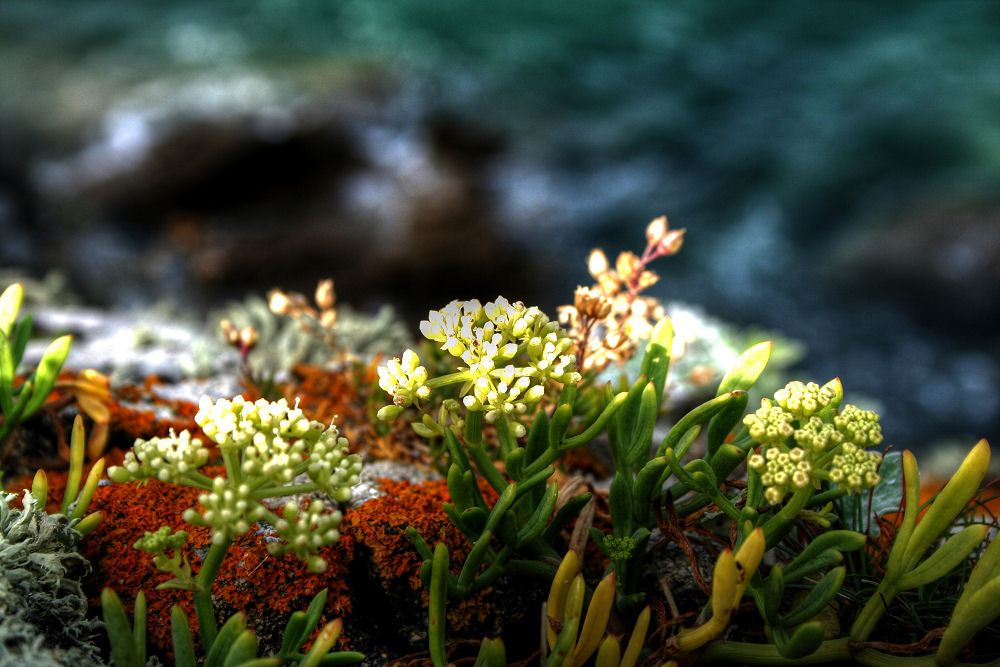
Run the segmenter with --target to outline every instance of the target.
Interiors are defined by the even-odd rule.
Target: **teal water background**
[[[993,329],[975,316],[938,318],[874,293],[838,291],[838,275],[823,269],[842,238],[907,210],[956,201],[1000,201],[1000,2],[651,2],[482,2],[442,0],[320,2],[265,0],[245,2],[5,0],[0,5],[0,146],[7,161],[53,159],[85,142],[115,99],[151,82],[169,88],[197,77],[259,75],[284,96],[322,88],[330,79],[391,78],[414,100],[414,114],[440,109],[503,135],[507,155],[492,175],[492,186],[508,233],[554,249],[573,267],[568,284],[588,280],[579,259],[595,244],[614,252],[639,245],[641,224],[663,213],[689,233],[682,255],[661,266],[660,296],[702,303],[715,315],[741,323],[776,327],[810,345],[803,373],[818,381],[839,374],[854,391],[879,398],[888,426],[908,442],[1000,435],[1000,352]]]

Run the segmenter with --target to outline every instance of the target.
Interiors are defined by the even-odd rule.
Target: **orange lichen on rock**
[[[303,364],[296,364],[292,369],[293,382],[282,386],[282,392],[291,404],[296,401],[307,417],[325,424],[336,423],[339,428],[346,433],[357,422],[362,422],[361,403],[356,386],[351,377],[344,371],[326,369],[319,366]]]
[[[442,508],[442,502],[451,500],[445,480],[436,480],[415,484],[405,481],[379,479],[384,495],[367,502],[360,507],[347,513],[341,526],[343,533],[353,535],[357,543],[370,549],[370,558],[384,589],[388,590],[404,582],[418,594],[420,603],[426,608],[427,594],[419,575],[422,561],[406,531],[411,525],[430,545],[443,541],[448,547],[453,571],[457,571],[465,561],[471,547],[469,541],[450,521]],[[458,630],[483,621],[489,614],[488,596],[494,591],[488,588],[480,593],[460,603],[448,605],[449,627]],[[496,503],[497,493],[481,479],[480,487],[487,504]]]
[[[110,405],[110,427],[112,432],[124,434],[131,438],[148,439],[154,437],[167,437],[171,429],[177,432],[187,429],[194,435],[198,435],[199,430],[193,419],[198,410],[197,402],[174,399],[166,399],[158,395],[153,388],[163,382],[155,377],[148,377],[142,385],[125,385],[115,391],[115,400]],[[131,407],[129,403],[138,404],[147,403],[168,408],[175,417],[169,418],[158,416],[154,410]]]

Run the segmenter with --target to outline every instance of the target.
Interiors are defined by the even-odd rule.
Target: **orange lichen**
[[[125,385],[115,391],[116,401],[111,402],[110,409],[111,414],[110,425],[112,432],[121,433],[132,439],[139,438],[166,437],[172,428],[176,433],[186,429],[197,435],[198,428],[193,419],[198,410],[197,402],[174,399],[166,399],[155,393],[155,386],[163,382],[154,376],[150,376],[140,385]],[[170,409],[174,417],[166,418],[157,415],[153,410],[131,407],[128,403],[137,404],[148,403]]]
[[[448,546],[453,571],[457,571],[465,561],[471,546],[468,540],[450,521],[442,508],[442,502],[451,500],[445,480],[436,480],[415,484],[405,481],[379,479],[384,495],[369,501],[345,515],[342,529],[344,533],[353,535],[359,545],[370,548],[372,563],[385,589],[403,582],[418,593],[422,605],[427,605],[427,592],[421,581],[419,573],[422,561],[405,530],[412,525],[430,545],[443,541]],[[493,590],[489,588],[460,603],[448,605],[449,626],[457,631],[483,621],[489,614],[488,598]],[[487,503],[494,504],[498,496],[484,481],[480,481],[480,488]]]

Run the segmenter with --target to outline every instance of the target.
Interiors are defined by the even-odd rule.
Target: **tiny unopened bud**
[[[630,251],[619,253],[616,263],[616,269],[622,280],[629,281],[632,277],[637,275],[640,269],[640,261],[638,257]]]
[[[666,216],[660,216],[650,222],[646,229],[646,237],[649,245],[657,245],[667,232],[668,230],[668,221]]]
[[[671,230],[666,233],[660,241],[657,247],[656,254],[660,256],[672,255],[677,253],[683,244],[685,228],[675,230]]]
[[[591,251],[588,260],[588,269],[591,275],[596,278],[605,273],[609,270],[609,263],[607,258],[603,251],[599,248]]]
[[[316,303],[320,309],[325,311],[333,308],[336,298],[334,287],[334,283],[332,279],[325,279],[318,283],[315,294],[315,299]]]
[[[220,320],[220,328],[225,339],[230,345],[238,345],[240,338],[240,332],[231,321],[227,319]]]
[[[333,327],[336,321],[337,315],[337,310],[324,310],[321,315],[320,320],[320,325],[324,328],[328,329]]]
[[[268,292],[269,307],[272,312],[279,315],[284,315],[288,313],[290,308],[290,301],[287,295],[279,290],[275,289]]]
[[[241,346],[248,349],[254,347],[259,339],[259,334],[255,327],[251,326],[247,326],[240,330],[239,335],[239,342]]]

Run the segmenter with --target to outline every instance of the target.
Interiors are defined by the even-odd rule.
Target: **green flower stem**
[[[814,495],[809,500],[806,507],[823,507],[826,503],[836,501],[850,493],[845,489],[837,487]]]
[[[301,484],[276,487],[272,486],[257,490],[252,493],[252,497],[258,500],[275,497],[309,493],[320,490],[319,484],[309,482]]]
[[[469,442],[468,449],[470,455],[480,473],[494,489],[500,495],[508,485],[494,465],[488,454],[487,454],[481,441]],[[480,413],[468,413],[470,414],[482,414]]]
[[[852,652],[849,637],[824,641],[815,652],[803,658],[792,659],[783,657],[774,644],[753,644],[737,642],[718,642],[709,646],[700,657],[706,663],[724,662],[734,664],[785,666],[819,664],[834,664],[845,663],[853,660],[867,667],[932,667],[936,664],[933,656],[905,657],[892,655],[869,649]]]
[[[229,482],[234,488],[239,486],[243,479],[243,472],[240,463],[238,451],[231,447],[220,447],[224,464]]]
[[[787,527],[807,505],[812,495],[813,489],[810,485],[797,490],[779,511],[764,524],[763,529],[768,544],[773,546],[773,538],[787,528]]]
[[[482,443],[482,427],[484,414],[483,411],[477,411],[467,410],[465,424],[465,436],[469,445]]]
[[[570,438],[565,439],[559,450],[568,450],[585,444],[595,437],[603,430],[605,425],[612,415],[618,410],[628,397],[628,392],[619,392],[608,404],[593,423],[581,433]]]
[[[192,471],[184,474],[179,480],[178,483],[184,485],[209,491],[212,490],[212,478],[196,471]]]
[[[196,581],[197,587],[193,594],[193,598],[196,614],[199,624],[199,632],[203,650],[207,653],[215,639],[218,632],[212,600],[212,585],[218,574],[222,562],[232,542],[232,538],[227,536],[223,541],[217,542],[213,541],[200,568]]]
[[[426,385],[432,389],[436,389],[441,387],[460,382],[467,382],[471,380],[471,374],[469,370],[463,370],[428,379]]]

